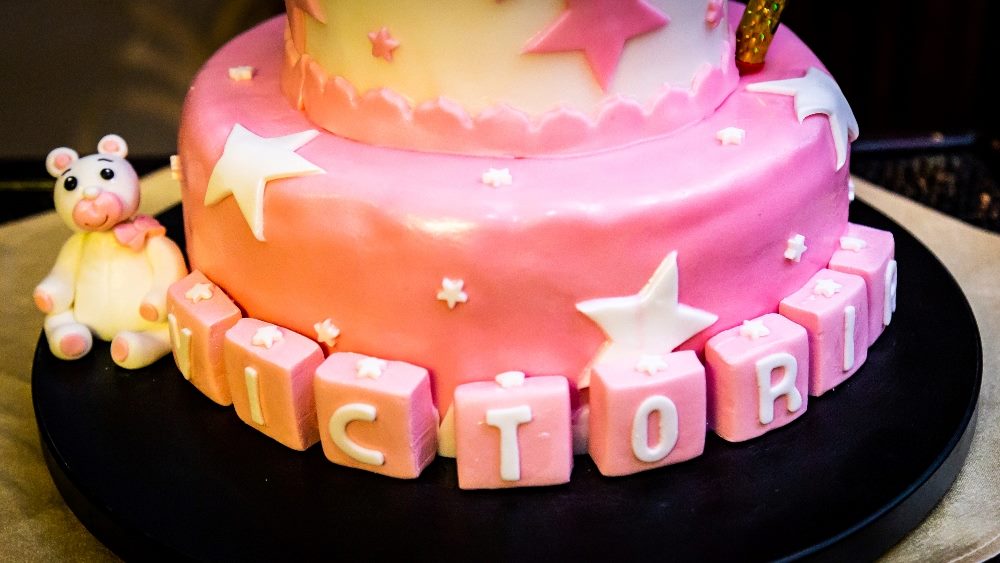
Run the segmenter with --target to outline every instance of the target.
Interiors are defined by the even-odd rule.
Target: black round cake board
[[[41,339],[35,356],[31,389],[47,467],[68,505],[93,534],[125,559],[271,560],[404,558],[416,560],[695,560],[764,560],[805,557],[826,560],[870,558],[882,553],[922,521],[955,479],[971,442],[982,371],[981,344],[973,314],[959,287],[938,260],[903,229],[861,202],[853,204],[852,221],[894,232],[899,265],[899,308],[892,323],[871,349],[866,363],[849,381],[820,398],[809,400],[807,413],[792,424],[749,442],[730,444],[709,433],[704,455],[687,462],[622,478],[603,478],[587,456],[576,456],[571,482],[562,486],[485,491],[459,490],[454,460],[437,458],[417,480],[404,481],[328,463],[318,445],[303,453],[292,451],[243,424],[232,409],[213,404],[182,378],[169,357],[144,370],[126,371],[112,364],[107,343],[98,343],[87,357],[71,363],[55,359]],[[182,234],[180,209],[174,208],[161,217],[171,233]]]

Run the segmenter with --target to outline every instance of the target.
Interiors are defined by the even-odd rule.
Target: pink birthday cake
[[[454,458],[462,489],[559,484],[569,480],[575,454],[589,454],[603,475],[625,475],[691,459],[703,451],[707,430],[733,442],[751,439],[805,415],[809,401],[845,381],[864,362],[867,350],[890,320],[896,297],[892,235],[847,222],[852,195],[847,163],[859,127],[840,89],[809,49],[788,29],[777,29],[762,71],[741,77],[735,63],[735,30],[744,8],[714,0],[287,0],[287,13],[239,36],[215,54],[197,75],[185,104],[175,171],[182,182],[187,248],[192,274],[170,287],[167,304],[173,356],[184,379],[255,429],[297,451],[320,444],[330,462],[401,478],[415,478],[438,454]]]

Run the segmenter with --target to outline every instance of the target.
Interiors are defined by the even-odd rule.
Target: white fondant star
[[[273,347],[276,343],[283,341],[283,335],[280,329],[273,325],[266,325],[257,329],[252,337],[251,342],[252,345],[269,349]]]
[[[314,129],[280,137],[266,138],[257,135],[236,123],[227,139],[223,153],[213,170],[206,190],[204,204],[209,206],[214,205],[228,196],[233,196],[254,236],[264,242],[264,192],[267,183],[272,180],[321,173],[325,171],[293,152],[320,134]]]
[[[340,330],[332,323],[331,319],[327,318],[321,322],[314,324],[314,329],[317,334],[317,341],[325,344],[329,347],[334,347],[336,343],[336,339],[340,334]]]
[[[254,75],[255,69],[253,66],[245,65],[228,68],[228,74],[230,79],[235,82],[248,81],[252,79]]]
[[[798,234],[787,240],[787,247],[784,256],[789,261],[800,262],[803,254],[809,248],[804,244],[805,240],[804,235]]]
[[[171,177],[174,180],[180,180],[181,178],[182,172],[180,160],[178,155],[171,155],[169,161],[170,165]]]
[[[811,67],[803,77],[769,82],[760,82],[748,85],[747,90],[753,92],[793,96],[797,117],[801,123],[807,116],[823,114],[828,117],[836,151],[836,169],[840,170],[846,162],[848,142],[856,140],[859,134],[858,123],[850,106],[837,83],[829,75],[815,67]]]
[[[728,145],[742,145],[746,136],[746,131],[742,129],[734,127],[727,127],[717,132],[716,137],[723,146]]]
[[[856,186],[853,180],[849,178],[848,183],[848,195],[849,201],[853,202],[856,197]]]
[[[185,294],[185,298],[193,303],[197,303],[204,300],[210,300],[213,296],[213,285],[210,283],[195,283]]]
[[[498,169],[494,168],[490,168],[482,174],[481,180],[483,184],[495,187],[508,186],[512,184],[512,176],[508,168]]]
[[[385,360],[373,357],[367,357],[358,361],[356,365],[356,374],[358,378],[363,378],[378,379],[383,373],[387,366],[387,361]]]
[[[839,293],[843,286],[831,279],[819,279],[816,283],[813,289],[813,295],[821,295],[827,298],[830,298]]]
[[[506,371],[495,376],[495,380],[498,385],[503,388],[510,388],[523,386],[525,379],[525,375],[523,372],[515,371]]]
[[[602,350],[601,355],[615,355],[621,353],[640,353],[655,354],[673,351],[676,347],[716,322],[717,315],[678,303],[678,279],[677,252],[673,251],[663,260],[645,286],[635,295],[594,299],[578,303],[577,309],[598,324],[610,340],[609,345]]]
[[[857,252],[867,247],[867,242],[862,239],[845,236],[840,238],[840,245],[841,249],[851,251]]]
[[[756,340],[770,335],[770,330],[766,327],[761,319],[757,319],[753,320],[744,320],[739,330],[739,334],[752,340]]]
[[[649,375],[654,375],[660,371],[665,370],[668,366],[667,362],[661,355],[651,354],[644,354],[639,357],[634,369],[638,372],[643,372]]]
[[[457,303],[466,303],[468,300],[468,296],[463,290],[464,284],[464,280],[458,279],[443,278],[442,283],[442,288],[437,294],[436,299],[447,302],[448,309],[454,309]]]

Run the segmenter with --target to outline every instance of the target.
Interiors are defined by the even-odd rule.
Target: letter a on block
[[[354,460],[367,465],[382,466],[385,462],[384,454],[376,450],[363,447],[354,442],[347,436],[346,428],[349,423],[355,421],[374,422],[377,415],[377,410],[373,405],[361,403],[351,403],[342,406],[335,411],[329,421],[329,430],[331,438],[335,445]]]
[[[649,397],[642,402],[634,415],[632,429],[632,450],[635,457],[641,461],[651,463],[659,461],[669,455],[676,445],[679,437],[678,420],[678,414],[676,406],[668,397],[661,395],[655,395]],[[657,444],[651,447],[648,442],[648,436],[649,416],[654,412],[659,412],[659,436]]]
[[[501,478],[506,481],[517,481],[521,479],[519,445],[517,439],[517,430],[519,425],[530,422],[532,418],[531,408],[527,404],[515,407],[498,409],[491,409],[486,412],[486,420],[487,424],[498,428],[500,432],[500,470]]]
[[[756,363],[756,367],[759,391],[759,419],[761,424],[770,424],[774,419],[774,403],[780,396],[787,396],[787,406],[789,412],[797,412],[803,403],[801,394],[796,387],[797,369],[797,361],[795,357],[788,353],[783,352],[770,355],[761,359]],[[779,368],[784,368],[784,374],[781,380],[775,385],[771,385],[772,372]]]

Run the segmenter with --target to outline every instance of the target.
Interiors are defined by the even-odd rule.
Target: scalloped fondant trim
[[[480,155],[527,156],[579,154],[625,145],[672,132],[699,121],[716,109],[736,87],[739,77],[735,64],[733,44],[727,42],[719,67],[705,63],[695,77],[689,90],[666,86],[648,105],[623,96],[612,96],[602,102],[592,116],[572,108],[560,107],[534,117],[505,104],[496,105],[472,116],[459,104],[444,97],[414,105],[401,95],[387,88],[374,89],[360,94],[346,78],[330,75],[312,58],[297,49],[291,33],[286,28],[284,62],[281,77],[282,91],[292,104],[318,125],[337,135],[369,144],[417,151]]]

